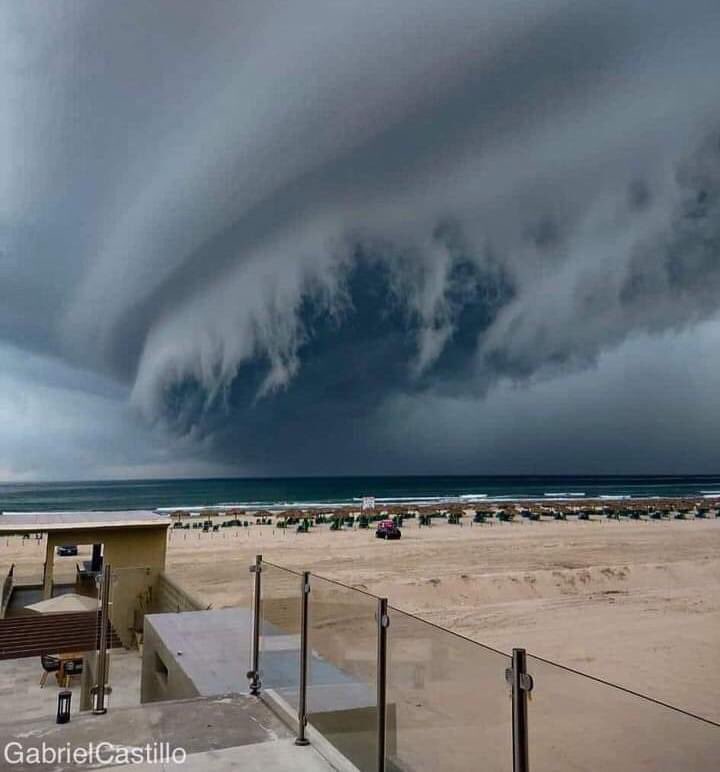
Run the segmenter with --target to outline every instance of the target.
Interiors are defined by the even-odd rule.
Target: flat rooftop
[[[70,723],[59,725],[55,723],[55,706],[53,700],[41,719],[0,721],[0,749],[12,741],[21,742],[27,756],[31,747],[40,750],[44,744],[49,748],[83,748],[103,742],[118,748],[139,748],[156,743],[169,743],[170,748],[183,748],[188,754],[185,764],[164,763],[113,765],[112,769],[130,772],[260,772],[264,770],[285,770],[295,772],[333,772],[336,768],[328,763],[313,746],[301,748],[294,745],[294,734],[269,708],[256,698],[245,695],[210,699],[196,699],[113,708],[114,693],[107,714],[103,716],[74,712]],[[75,772],[79,769],[98,769],[100,764],[77,765],[64,760],[43,764],[26,760],[10,768],[19,772]],[[37,689],[37,666],[35,662],[33,685]],[[49,697],[57,693],[52,687],[45,687]]]
[[[152,614],[145,615],[145,624],[153,629],[180,668],[192,682],[200,695],[206,697],[221,694],[243,693],[248,689],[247,664],[249,660],[252,625],[250,608],[227,608],[188,612]],[[342,672],[311,649],[310,658],[312,681],[308,695],[309,705],[317,712],[334,711],[376,704],[371,688],[361,680]],[[296,706],[299,685],[298,662],[300,647],[299,634],[287,634],[265,621],[262,628],[263,642],[263,657],[267,676],[265,686],[271,688]]]
[[[140,510],[128,511],[99,512],[94,511],[7,513],[0,513],[0,533],[31,533],[90,529],[170,526],[170,518],[151,511]]]

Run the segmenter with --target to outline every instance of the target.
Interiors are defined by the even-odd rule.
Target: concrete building
[[[167,583],[164,579],[169,518],[147,511],[107,512],[7,513],[0,515],[0,537],[13,535],[40,536],[45,539],[45,555],[42,584],[19,586],[10,575],[4,579],[5,606],[11,611],[14,603],[26,607],[35,601],[52,598],[55,593],[72,591],[97,596],[96,581],[104,565],[110,565],[121,581],[115,582],[112,601],[112,623],[125,646],[132,646],[134,633],[142,630],[142,617]],[[56,589],[54,579],[54,565],[57,548],[66,545],[93,545],[92,560],[77,564],[75,584]]]
[[[87,572],[98,572],[103,562],[117,568],[133,566],[147,566],[162,571],[165,566],[169,518],[147,511],[121,511],[117,512],[68,512],[0,514],[0,536],[8,535],[43,534],[46,538],[46,554],[44,566],[43,599],[52,598],[54,560],[56,549],[62,545],[93,545],[93,558]]]
[[[250,608],[235,607],[185,613],[149,614],[145,616],[141,693],[141,703],[161,703],[176,700],[217,698],[224,695],[234,697],[247,692],[252,622]],[[314,743],[337,769],[370,769],[374,763],[374,735],[377,724],[375,686],[344,671],[314,648],[310,653],[309,669],[312,675],[308,691],[308,707],[312,715],[312,726],[308,728]],[[296,720],[298,704],[300,642],[298,632],[264,621],[262,626],[263,700],[292,727]],[[395,704],[389,703],[387,709],[387,748],[391,754],[396,744],[397,731]]]

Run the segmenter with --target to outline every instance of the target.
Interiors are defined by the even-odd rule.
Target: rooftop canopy
[[[99,512],[95,511],[59,512],[0,513],[0,534],[8,534],[68,531],[68,530],[109,529],[147,527],[167,527],[171,524],[168,517],[149,511],[127,511]]]

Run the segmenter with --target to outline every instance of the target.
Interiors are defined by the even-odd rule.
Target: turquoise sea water
[[[357,501],[364,495],[387,501],[403,501],[440,500],[464,497],[469,501],[486,499],[559,498],[627,497],[631,498],[720,495],[720,475],[710,476],[613,476],[609,477],[571,476],[460,476],[262,478],[150,480],[0,484],[0,511],[107,510],[216,506],[233,504],[267,506],[287,504],[336,504]]]

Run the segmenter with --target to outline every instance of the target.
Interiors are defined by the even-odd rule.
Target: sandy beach
[[[529,651],[720,720],[720,671],[715,660],[720,642],[720,520],[659,522],[631,521],[552,522],[454,526],[443,522],[424,529],[408,520],[400,542],[376,540],[372,531],[348,530],[333,532],[321,527],[305,535],[261,525],[250,528],[250,533],[201,535],[177,531],[171,534],[168,570],[190,588],[217,606],[238,603],[249,587],[246,568],[257,552],[278,565],[307,570],[389,598],[391,604],[502,650],[524,645]]]
[[[420,529],[415,521],[406,521],[401,541],[377,540],[372,530],[329,531],[327,526],[314,527],[308,535],[269,526],[221,529],[213,534],[190,530],[170,530],[167,571],[189,589],[216,607],[246,603],[250,586],[247,568],[258,552],[271,562],[316,573],[389,598],[390,604],[506,652],[515,646],[720,721],[720,672],[716,659],[720,643],[720,520],[654,521],[522,522],[472,525],[466,517],[462,527],[435,521],[432,527]],[[19,578],[40,574],[43,556],[43,544],[12,538],[0,545],[0,569],[14,562]],[[72,580],[75,559],[57,559],[57,577]]]

